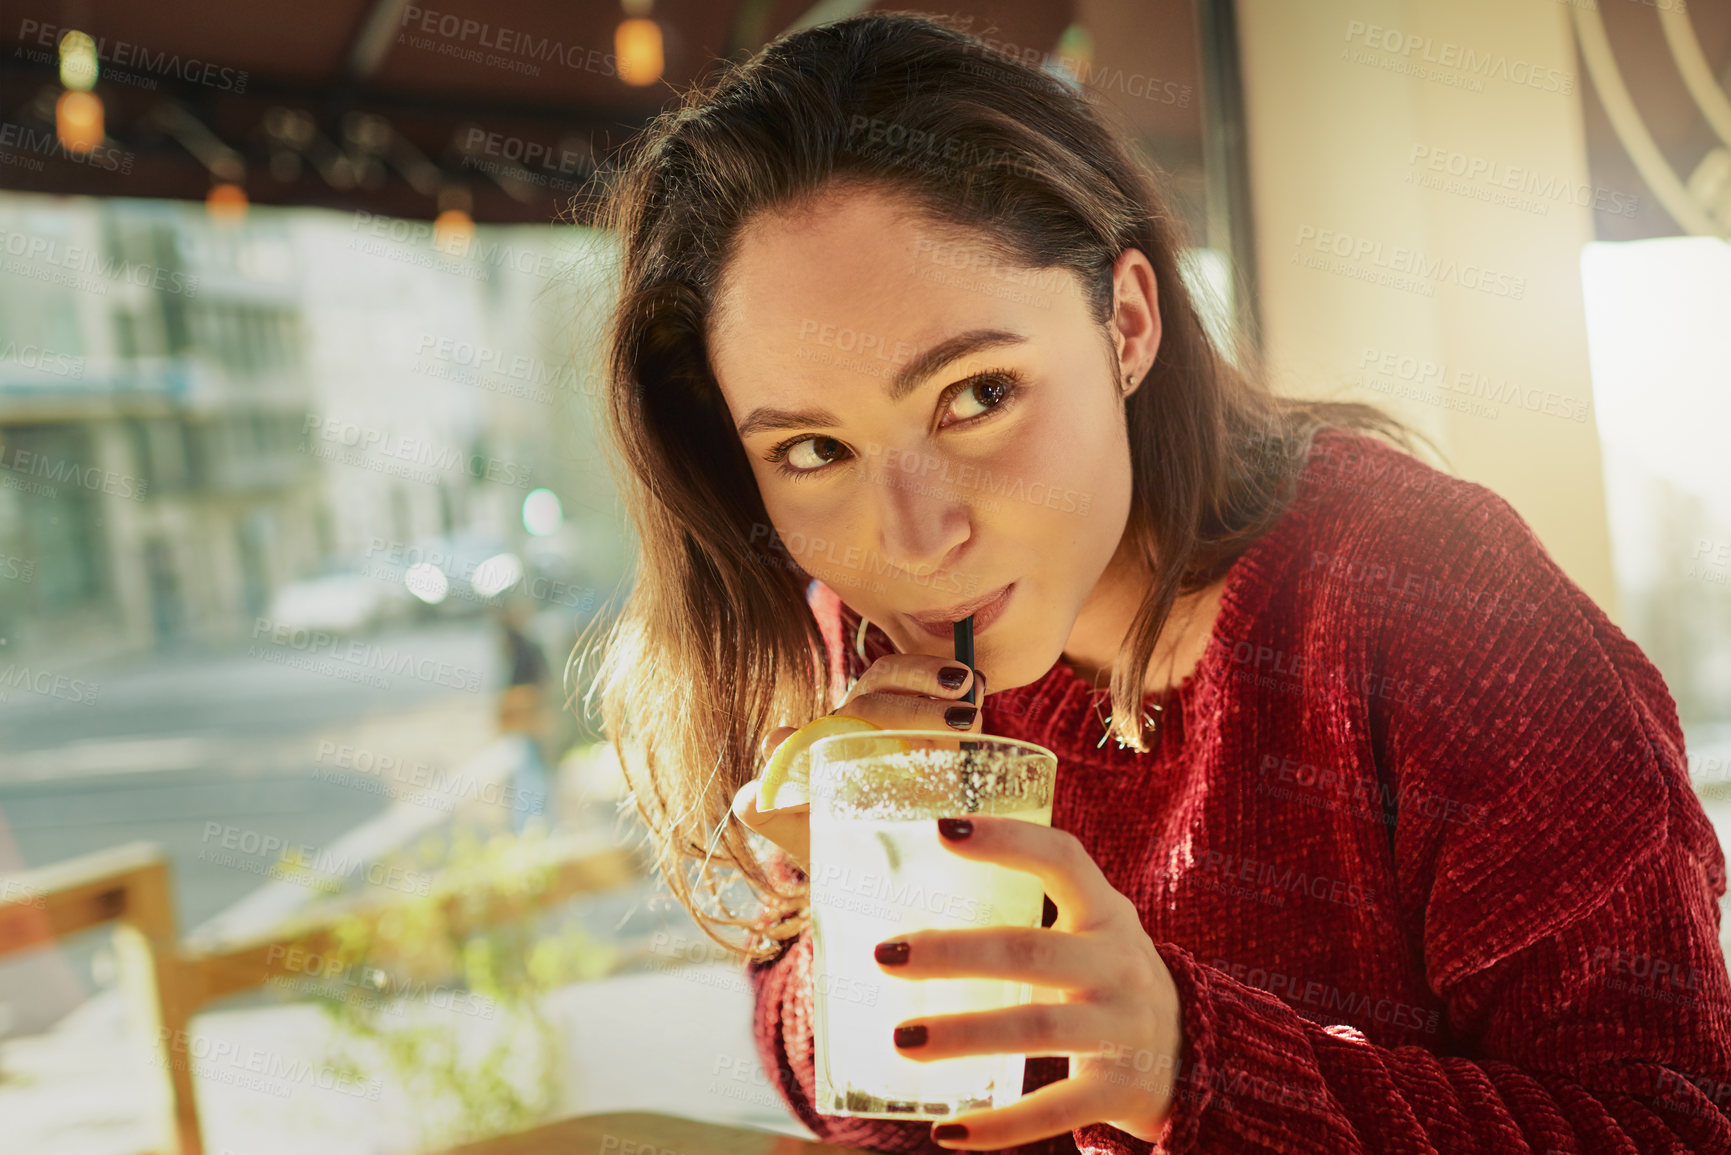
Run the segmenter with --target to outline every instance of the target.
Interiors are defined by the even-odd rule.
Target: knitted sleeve
[[[1368,700],[1374,750],[1399,804],[1393,842],[1402,932],[1420,941],[1427,983],[1446,1006],[1445,1052],[1372,1045],[1355,1027],[1311,1023],[1274,995],[1239,982],[1172,943],[1156,944],[1180,987],[1186,1036],[1173,1111],[1156,1145],[1101,1127],[1114,1151],[1210,1152],[1353,1153],[1731,1153],[1731,983],[1718,939],[1720,896],[1726,892],[1725,859],[1687,778],[1679,719],[1658,672],[1552,560],[1520,517],[1490,490],[1476,487],[1412,508],[1358,545],[1368,561],[1412,575],[1373,614],[1369,673],[1408,681],[1417,691]]]

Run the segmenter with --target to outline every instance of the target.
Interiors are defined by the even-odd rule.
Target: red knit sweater
[[[1113,886],[1134,901],[1181,994],[1184,1040],[1173,1112],[1155,1145],[1098,1122],[1018,1151],[1178,1153],[1731,1152],[1731,986],[1718,938],[1725,859],[1688,780],[1676,709],[1658,672],[1552,560],[1520,517],[1498,496],[1364,436],[1330,431],[1316,441],[1295,499],[1275,526],[1230,568],[1208,652],[1167,699],[1149,754],[1101,741],[1107,702],[1060,661],[1035,683],[986,698],[983,730],[1045,744],[1061,756],[1052,825],[1077,834]],[[926,1123],[839,1118],[814,1113],[809,930],[769,963],[751,964],[759,1055],[797,1116],[824,1140],[889,1151],[938,1151]],[[828,641],[835,700],[863,667],[851,646],[859,618],[816,582],[810,600]],[[1067,1058],[1029,1058],[1026,1090],[1066,1076]],[[891,651],[888,638],[872,626],[868,657]]]

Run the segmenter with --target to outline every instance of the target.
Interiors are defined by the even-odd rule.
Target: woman
[[[933,20],[876,13],[787,35],[652,126],[615,189],[605,220],[623,242],[622,291],[609,341],[608,427],[644,561],[598,670],[603,715],[676,893],[708,927],[747,927],[760,1054],[790,1108],[824,1139],[883,1150],[1318,1152],[1731,1151],[1731,984],[1715,937],[1725,861],[1687,782],[1677,714],[1656,670],[1560,570],[1507,503],[1388,444],[1402,429],[1368,406],[1282,401],[1211,347],[1178,272],[1179,234],[1165,202],[1089,105],[1058,81]],[[884,976],[1007,976],[1038,984],[1043,1005],[883,1027],[912,1058],[1023,1051],[1031,1056],[1022,1101],[941,1124],[821,1116],[813,1110],[805,812],[758,812],[754,778],[762,757],[795,726],[823,713],[1033,739],[1061,756],[1051,829],[985,817],[943,827],[955,852],[1037,872],[1051,901],[1046,928],[915,933],[878,949]],[[977,670],[953,669],[948,623],[976,610]],[[743,877],[759,901],[737,910],[717,878]]]

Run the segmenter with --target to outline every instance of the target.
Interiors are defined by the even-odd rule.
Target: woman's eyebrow
[[[899,401],[925,380],[955,360],[986,349],[1025,343],[1029,339],[1023,334],[1003,329],[984,328],[967,331],[940,341],[907,361],[885,386],[891,402]],[[760,406],[752,410],[737,428],[741,439],[763,431],[839,425],[840,420],[827,410],[811,409],[793,411]]]

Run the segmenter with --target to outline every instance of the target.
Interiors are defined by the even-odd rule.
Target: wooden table
[[[567,1118],[526,1131],[448,1150],[444,1155],[827,1155],[860,1150],[806,1140],[783,1134],[726,1126],[649,1112],[622,1112]]]

